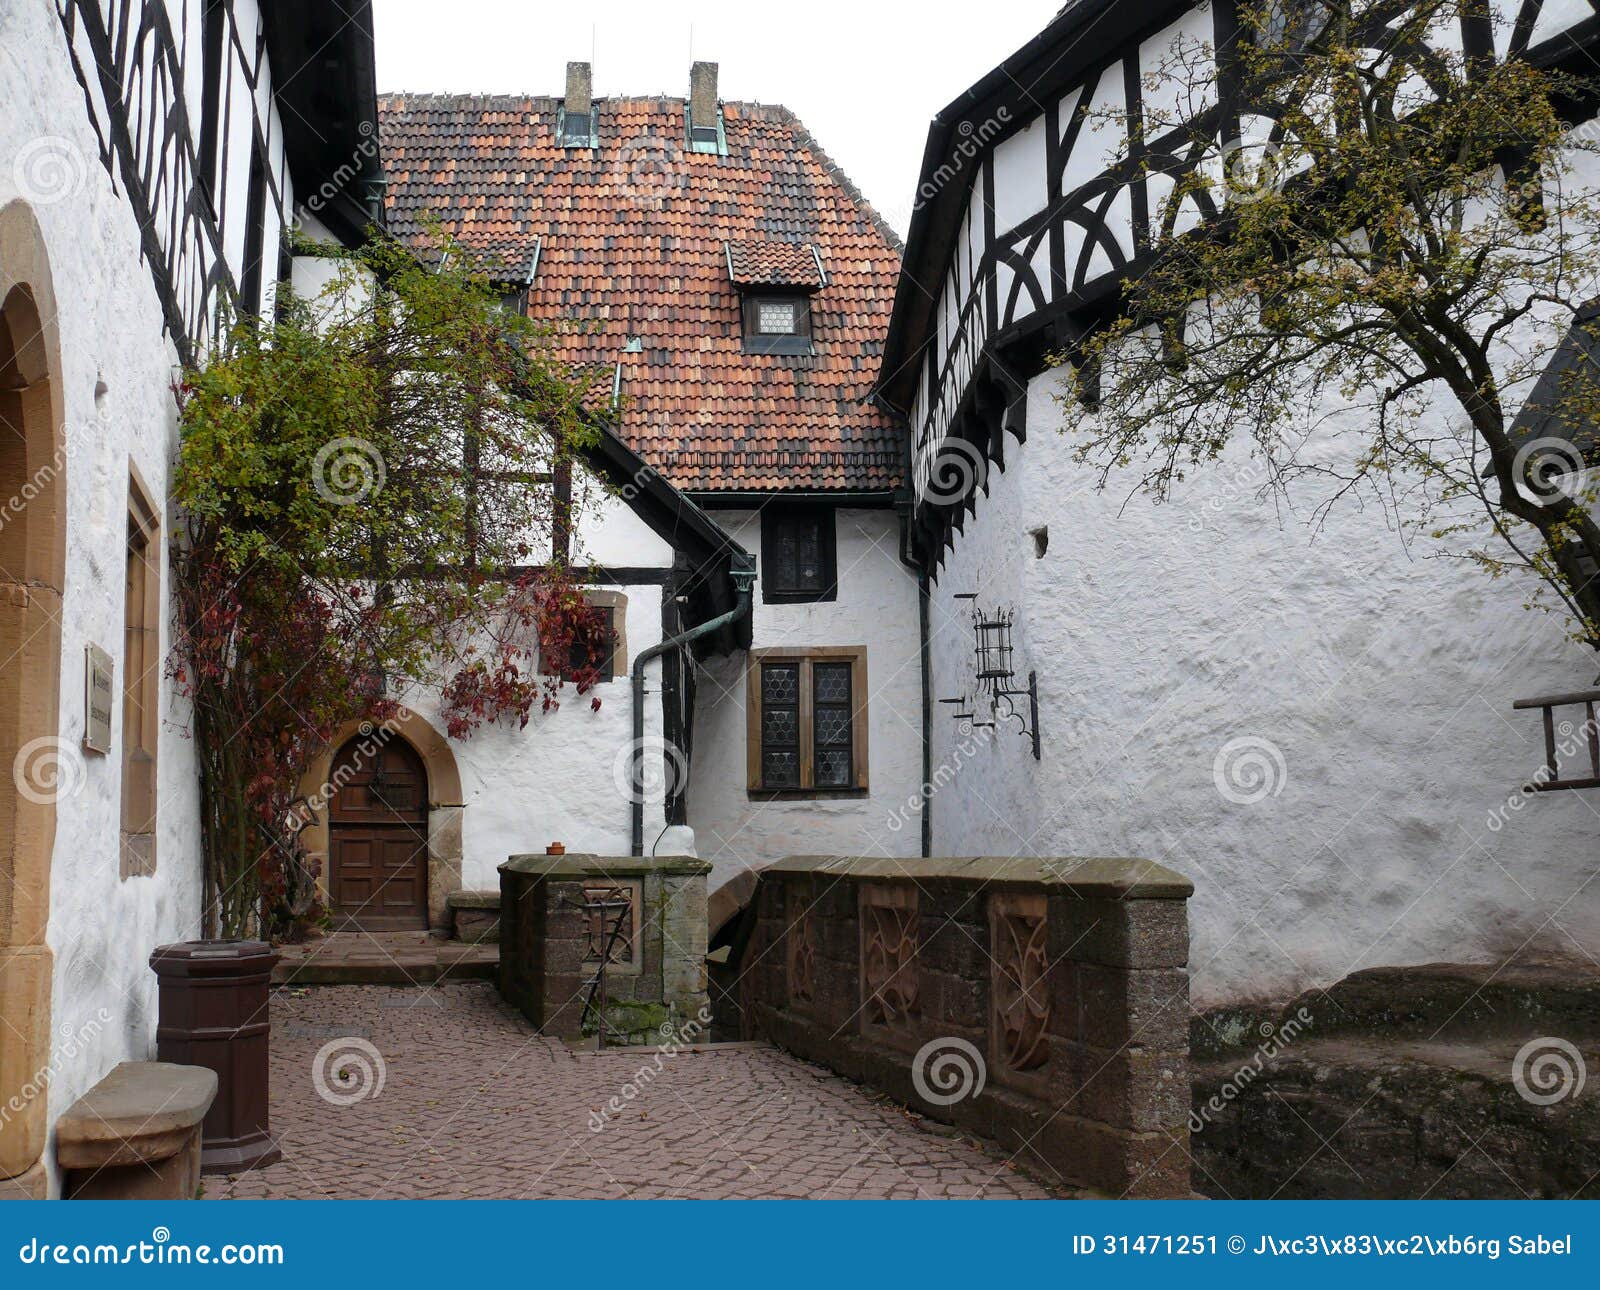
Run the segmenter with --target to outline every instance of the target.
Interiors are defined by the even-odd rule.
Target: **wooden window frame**
[[[744,352],[754,354],[813,355],[813,306],[810,294],[799,291],[768,288],[750,288],[743,292],[742,308],[743,318],[742,326]],[[759,328],[760,307],[763,302],[780,301],[798,306],[797,330],[789,333],[764,333]]]
[[[813,799],[861,795],[869,790],[868,733],[867,646],[834,646],[802,648],[774,647],[748,651],[746,698],[747,736],[747,791],[751,796],[772,799]],[[849,787],[816,787],[812,664],[844,661],[851,664],[851,747],[855,784]],[[800,787],[766,787],[762,774],[762,666],[769,663],[796,663],[799,667],[799,753],[801,761]]]
[[[592,607],[610,610],[613,647],[609,668],[600,670],[599,683],[604,683],[628,676],[628,659],[626,643],[626,615],[628,600],[627,594],[619,591],[597,590],[584,592],[587,603]]]
[[[162,661],[160,636],[162,559],[160,516],[136,468],[130,461],[127,513],[128,545],[125,558],[125,589],[122,664],[122,715],[120,876],[124,879],[155,874],[158,800],[158,752]]]
[[[838,591],[837,540],[837,515],[833,507],[805,508],[770,504],[761,510],[760,584],[764,604],[816,603],[837,601]],[[820,591],[779,587],[774,576],[777,566],[775,552],[780,525],[814,517],[820,519],[819,556],[827,579]]]

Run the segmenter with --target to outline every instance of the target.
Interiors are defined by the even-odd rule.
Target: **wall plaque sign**
[[[113,678],[113,661],[108,653],[96,645],[86,645],[85,691],[85,724],[84,745],[87,750],[104,754],[110,752],[112,744]]]

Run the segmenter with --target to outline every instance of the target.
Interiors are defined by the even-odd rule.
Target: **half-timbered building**
[[[1261,466],[1235,448],[1157,507],[1138,491],[1136,472],[1114,471],[1103,491],[1091,466],[1075,464],[1061,403],[1067,372],[1052,360],[1117,309],[1120,289],[1147,264],[1157,220],[1181,234],[1218,213],[1204,187],[1174,205],[1174,176],[1203,157],[1173,151],[1199,131],[1148,129],[1176,111],[1158,64],[1176,47],[1215,52],[1241,37],[1237,6],[1075,0],[1026,46],[952,102],[932,123],[878,390],[909,421],[914,549],[932,581],[926,648],[930,686],[928,847],[932,854],[1143,855],[1193,876],[1194,997],[1200,1005],[1291,993],[1372,965],[1591,954],[1600,934],[1600,891],[1590,886],[1594,807],[1581,793],[1516,794],[1545,753],[1537,719],[1512,709],[1519,697],[1583,690],[1595,667],[1552,620],[1525,612],[1519,596],[1420,541],[1405,548],[1374,507],[1343,506],[1310,525],[1318,496],[1263,497]],[[1479,57],[1517,57],[1580,69],[1593,61],[1600,19],[1584,0],[1509,0],[1440,34],[1442,45]],[[1215,142],[1275,138],[1270,106],[1244,105],[1224,66],[1213,100],[1177,110],[1208,113]]]
[[[166,551],[175,523],[166,499],[179,422],[172,384],[183,366],[203,359],[221,317],[270,311],[279,282],[316,269],[290,260],[285,234],[293,224],[353,242],[380,216],[370,9],[366,0],[9,0],[0,7],[0,643],[0,953],[0,1194],[38,1196],[53,1189],[50,1128],[61,1112],[120,1061],[153,1057],[156,983],[146,961],[155,945],[203,935],[196,765],[164,666],[171,639]]]
[[[461,792],[454,865],[436,866],[447,883],[495,889],[506,856],[560,842],[570,850],[607,855],[695,854],[712,865],[713,925],[738,902],[715,891],[766,862],[800,851],[916,855],[921,674],[917,656],[918,575],[903,560],[898,502],[906,476],[901,423],[870,400],[899,265],[899,240],[786,108],[720,99],[715,64],[695,64],[686,98],[594,96],[589,64],[571,63],[562,97],[401,94],[381,100],[391,231],[422,244],[430,215],[487,265],[510,307],[554,328],[557,351],[577,367],[602,371],[601,448],[558,489],[606,488],[572,532],[556,531],[549,555],[575,569],[616,629],[616,653],[592,693],[518,729],[497,725],[450,746]],[[420,696],[418,719],[439,729],[437,706]],[[339,883],[340,842],[329,837],[328,874]],[[412,924],[440,920],[438,893]]]

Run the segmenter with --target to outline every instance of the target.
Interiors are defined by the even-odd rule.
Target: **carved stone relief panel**
[[[998,1078],[1041,1073],[1048,1060],[1046,1037],[1050,1019],[1050,1002],[1046,940],[1046,896],[1031,894],[994,894],[989,901],[991,932],[991,1061]]]
[[[861,953],[862,1027],[877,1028],[894,1033],[908,1032],[916,1005],[917,987],[918,909],[916,888],[912,885],[864,883],[861,887]]]
[[[789,883],[786,892],[788,904],[788,924],[786,938],[788,1000],[790,1007],[808,1007],[814,1000],[815,932],[810,884],[802,881]]]

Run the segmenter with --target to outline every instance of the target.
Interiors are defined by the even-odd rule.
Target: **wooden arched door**
[[[335,928],[375,931],[426,928],[428,924],[428,783],[422,757],[401,737],[380,741],[376,733],[354,737],[333,758],[330,780],[336,787],[329,815],[329,894]]]

